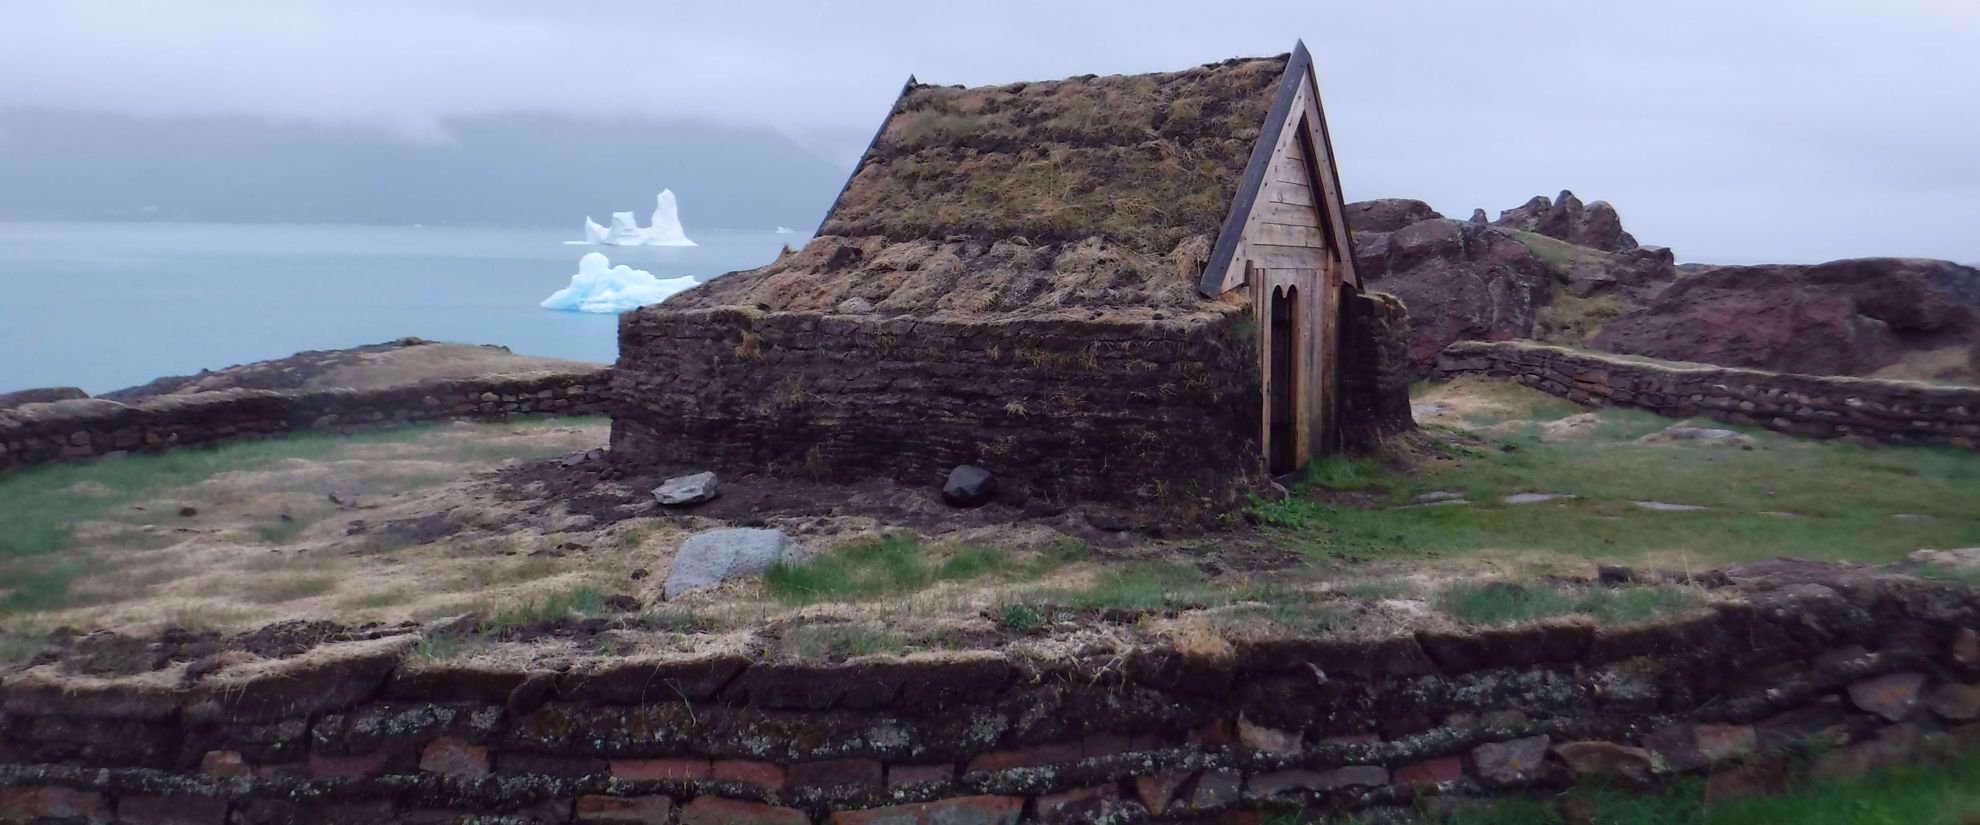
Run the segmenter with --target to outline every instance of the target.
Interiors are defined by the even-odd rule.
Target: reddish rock
[[[1917,704],[1926,679],[1922,673],[1904,672],[1885,675],[1851,684],[1847,692],[1852,703],[1861,710],[1875,714],[1893,722],[1901,721],[1910,714]]]
[[[1546,735],[1512,740],[1507,742],[1483,744],[1473,749],[1472,756],[1479,778],[1490,785],[1515,786],[1528,784],[1540,778],[1551,741]]]
[[[1023,812],[1024,799],[1020,797],[982,795],[947,799],[930,802],[855,811],[841,811],[832,813],[829,819],[830,825],[1015,825]],[[684,821],[681,825],[693,825]]]
[[[1455,781],[1463,777],[1463,759],[1456,756],[1450,756],[1415,763],[1398,769],[1393,773],[1392,780],[1393,784],[1419,787],[1439,785],[1443,783]]]
[[[1980,669],[1980,632],[1970,628],[1962,628],[1956,636],[1950,651],[1951,657],[1956,664],[1968,669]],[[1976,347],[1980,347],[1980,337],[1976,337]],[[1980,361],[1976,361],[1976,369],[1980,369]]]
[[[200,771],[207,775],[219,777],[245,777],[254,775],[253,768],[247,764],[240,753],[233,751],[209,751],[201,758]]]
[[[1713,772],[1707,779],[1704,794],[1705,805],[1709,808],[1734,800],[1748,797],[1777,795],[1786,792],[1792,785],[1793,773],[1790,763],[1781,759],[1766,759],[1761,761],[1738,763]]]
[[[667,825],[671,820],[673,800],[665,796],[616,797],[600,795],[585,795],[577,797],[575,804],[575,816],[578,821],[584,823],[636,823],[642,825]]]
[[[0,821],[17,820],[31,821],[66,818],[99,821],[108,821],[108,804],[100,793],[56,787],[0,787]]]
[[[1654,767],[1654,759],[1647,750],[1601,741],[1581,741],[1560,744],[1553,749],[1576,776],[1621,778],[1637,782],[1648,782]]]
[[[912,785],[953,782],[955,775],[954,765],[944,764],[931,765],[891,765],[886,768],[887,785],[890,789]]]
[[[228,801],[222,798],[190,796],[152,796],[131,795],[120,797],[116,803],[116,821],[122,825],[225,825],[228,812]]]
[[[1241,797],[1242,775],[1234,770],[1210,770],[1201,774],[1189,794],[1188,803],[1190,808],[1200,810],[1219,808],[1237,802]]]
[[[1165,811],[1181,786],[1187,782],[1192,774],[1186,771],[1174,771],[1138,777],[1134,779],[1136,795],[1147,809],[1153,814],[1159,816]]]
[[[797,809],[711,796],[700,796],[680,808],[679,825],[810,825],[810,817],[804,812]]]
[[[880,762],[869,759],[844,759],[803,763],[792,766],[787,772],[787,784],[791,789],[849,788],[862,790],[878,789],[884,785],[884,768]]]
[[[1749,725],[1696,725],[1693,731],[1697,750],[1709,761],[1716,762],[1753,753],[1757,747],[1757,734],[1755,728]]]
[[[443,737],[430,742],[422,751],[419,764],[421,770],[444,775],[473,778],[486,777],[490,772],[490,762],[487,748],[470,744],[453,738]]]
[[[1210,747],[1227,747],[1237,743],[1236,727],[1234,721],[1227,719],[1213,720],[1190,732],[1186,740],[1186,744]]]
[[[775,764],[743,760],[715,760],[711,767],[711,778],[717,781],[732,782],[752,786],[770,791],[783,789],[787,777],[783,768]]]
[[[1061,743],[1014,750],[993,752],[976,755],[967,765],[966,772],[998,771],[1016,768],[1061,764],[1075,762],[1082,758],[1083,751],[1080,743]]]
[[[304,770],[311,779],[360,779],[383,774],[390,756],[382,751],[377,753],[354,756],[327,756],[316,753],[309,754]]]
[[[1944,719],[1954,721],[1965,721],[1980,718],[1980,685],[1956,684],[1944,684],[1934,689],[1929,695],[1926,701],[1927,707],[1935,714]]]
[[[1839,748],[1816,757],[1810,773],[1817,778],[1841,778],[1861,776],[1874,770],[1901,764],[1909,760],[1917,749],[1920,737],[1918,728],[1910,723],[1887,727],[1873,740]]]
[[[709,779],[712,775],[712,765],[710,760],[682,758],[610,760],[609,771],[613,778],[638,781],[673,781]]]
[[[563,778],[579,778],[610,773],[609,763],[604,759],[593,757],[578,757],[522,752],[503,751],[496,755],[494,770],[498,773],[521,774],[533,774]]]
[[[1296,731],[1285,731],[1254,724],[1241,717],[1237,721],[1237,731],[1239,742],[1246,747],[1261,752],[1276,755],[1296,755],[1302,752],[1303,737]]]

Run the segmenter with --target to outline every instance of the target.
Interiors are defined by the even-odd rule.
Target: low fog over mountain
[[[849,166],[820,157],[772,128],[707,122],[587,118],[581,115],[513,114],[445,118],[438,134],[402,135],[376,128],[234,116],[147,116],[22,108],[0,111],[0,220],[142,220],[459,225],[571,225],[574,238],[585,214],[604,222],[615,210],[651,210],[655,191],[670,187],[680,198],[683,222],[690,228],[760,228],[813,225],[843,182]]]

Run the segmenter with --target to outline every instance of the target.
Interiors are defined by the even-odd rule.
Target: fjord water
[[[137,223],[0,223],[0,392],[38,386],[77,386],[94,394],[173,375],[286,355],[302,350],[344,347],[405,337],[506,345],[517,353],[607,362],[616,358],[616,315],[546,311],[537,302],[568,284],[581,255],[592,250],[661,278],[691,275],[701,280],[770,262],[784,243],[800,244],[806,236],[757,231],[688,230],[697,247],[629,247],[564,245],[578,237],[578,220],[568,227],[499,228]]]

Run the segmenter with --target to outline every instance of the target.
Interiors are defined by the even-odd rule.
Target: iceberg
[[[678,208],[675,195],[668,189],[663,189],[656,197],[656,207],[653,213],[651,224],[647,231],[647,244],[665,246],[691,247],[698,245],[686,236],[678,214]]]
[[[584,220],[583,240],[563,241],[567,245],[596,245],[604,242],[608,234],[608,229],[598,224],[588,216]]]
[[[650,227],[640,227],[633,212],[613,212],[610,227],[603,227],[586,217],[583,240],[564,242],[571,245],[597,245],[638,246],[645,245],[687,247],[699,246],[688,238],[679,219],[676,196],[668,189],[663,189],[656,197],[656,204]]]
[[[577,273],[572,276],[570,285],[554,293],[540,303],[541,307],[552,310],[598,313],[619,313],[660,302],[697,284],[693,277],[660,279],[647,272],[622,265],[613,266],[605,255],[597,252],[589,252],[580,259]]]

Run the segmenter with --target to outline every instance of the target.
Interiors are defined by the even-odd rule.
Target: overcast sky
[[[439,117],[524,109],[770,124],[844,163],[856,156],[908,73],[928,82],[972,84],[1179,68],[1232,56],[1282,53],[1302,36],[1315,55],[1348,197],[1416,196],[1457,218],[1482,205],[1491,213],[1563,188],[1614,203],[1641,241],[1672,246],[1684,261],[1805,261],[1864,255],[1914,255],[1980,262],[1980,0],[1738,0],[1414,2],[944,2],[552,3],[499,1],[91,3],[0,0],[0,103],[159,113],[249,113],[318,120],[368,122],[417,140],[445,140]]]

